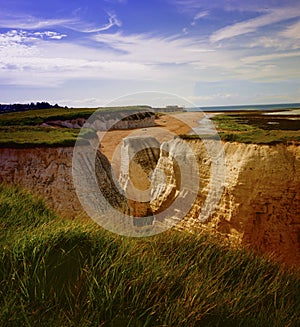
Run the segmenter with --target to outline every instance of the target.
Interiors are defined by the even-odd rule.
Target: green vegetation
[[[20,112],[15,112],[0,114],[0,126],[33,126],[41,124],[46,122],[50,120],[67,120],[79,118],[83,118],[87,119],[98,109],[94,108],[78,108],[74,109],[70,108],[52,108],[50,109],[31,110]],[[99,112],[113,112],[128,111],[132,111],[140,109],[150,109],[146,106],[128,106],[126,107],[111,107],[99,108]]]
[[[274,113],[273,115],[264,115],[261,113],[251,113],[242,113],[227,115],[217,115],[211,118],[216,124],[216,125],[220,138],[225,141],[233,141],[245,143],[268,144],[272,144],[291,141],[300,141],[300,120],[295,119],[295,116],[291,117],[285,116],[286,117],[279,116]]]
[[[44,147],[67,146],[74,146],[80,131],[79,129],[59,128],[44,127],[34,126],[10,126],[6,127],[0,127],[0,147],[26,148],[31,147],[39,146]],[[95,132],[89,129],[85,129],[87,130],[80,133],[82,143],[87,142],[87,138],[95,136]]]
[[[206,326],[300,326],[300,281],[297,276],[280,270],[279,266],[245,251],[231,249],[214,236],[204,233],[192,235],[185,232],[170,231],[153,237],[138,239],[117,236],[105,231],[91,223],[82,223],[60,219],[40,201],[22,190],[0,185],[1,238],[0,243],[1,262],[0,267],[0,326]]]
[[[69,120],[77,118],[89,118],[95,111],[95,109],[87,108],[76,109],[66,108],[53,108],[49,109],[33,110],[0,114],[0,147],[4,147],[8,146],[13,147],[50,146],[73,146],[79,133],[79,129],[71,129],[60,127],[50,128],[38,125],[55,120]],[[272,115],[264,115],[260,112],[234,113],[216,115],[212,119],[215,123],[218,131],[218,135],[200,135],[201,138],[220,138],[225,141],[233,141],[247,143],[270,144],[292,141],[300,141],[300,120],[295,116],[279,116],[275,113]],[[114,107],[100,108],[99,111],[104,113],[109,112],[117,113],[123,111],[134,111],[138,109],[148,110],[149,106],[129,106],[127,107]],[[179,135],[184,139],[198,139],[199,135]],[[161,114],[156,113],[157,116]]]
[[[88,119],[97,109],[85,108],[80,109],[62,108],[52,108],[50,109],[30,110],[26,111],[6,113],[0,114],[0,147],[8,147],[21,148],[41,146],[53,147],[58,146],[72,146],[74,145],[79,134],[80,130],[73,128],[40,126],[40,125],[49,121],[58,120],[69,120],[79,118]],[[128,106],[126,107],[114,107],[100,108],[99,111],[104,113],[109,112],[116,113],[126,111],[146,110],[150,108],[146,106]],[[88,128],[86,132],[81,131],[80,136],[82,142],[86,142],[86,139],[96,135],[90,130]]]
[[[31,110],[20,112],[14,112],[2,114],[0,116],[0,126],[32,126],[41,124],[49,120],[60,120],[60,119],[64,120],[78,118],[88,118],[96,109],[78,109],[52,108],[50,109]]]

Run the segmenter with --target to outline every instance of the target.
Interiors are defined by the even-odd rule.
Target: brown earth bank
[[[233,236],[242,244],[273,255],[275,259],[290,265],[299,266],[300,262],[300,146],[296,144],[261,145],[233,143],[228,142],[223,144],[226,161],[226,170],[224,188],[219,204],[207,221],[202,224],[207,227],[226,235]],[[72,176],[72,161],[73,147],[64,148],[0,149],[0,181],[24,186],[38,195],[43,196],[53,208],[67,217],[83,217],[82,209],[75,192]],[[162,116],[156,123],[161,126],[135,130],[112,131],[105,134],[101,142],[102,150],[112,162],[118,157],[119,145],[125,136],[135,134],[146,136],[150,134],[157,137],[160,142],[179,142],[173,145],[174,151],[180,148],[180,143],[185,141],[177,139],[173,140],[174,134],[185,134],[193,127],[197,125],[197,121],[202,118],[203,114],[197,116],[184,113],[188,118],[185,123],[180,120],[180,115]],[[201,183],[199,193],[193,206],[188,214],[187,221],[192,225],[202,226],[198,220],[199,215],[207,194],[211,171],[210,159],[204,144],[201,140],[188,140],[189,144],[197,158]],[[158,160],[157,168],[164,168],[168,171],[168,162]],[[171,132],[166,133],[166,128]]]

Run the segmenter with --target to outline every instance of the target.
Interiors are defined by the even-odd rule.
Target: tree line
[[[0,113],[10,112],[14,112],[30,110],[41,109],[60,108],[62,107],[57,104],[53,105],[47,102],[35,102],[37,103],[31,102],[31,103],[25,104],[15,103],[17,104],[0,104]]]

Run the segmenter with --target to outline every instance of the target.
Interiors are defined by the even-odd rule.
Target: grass
[[[0,268],[0,325],[7,326],[224,326],[300,326],[300,281],[297,276],[281,270],[279,266],[243,250],[232,250],[215,237],[204,233],[194,235],[173,230],[156,236],[142,239],[135,239],[118,236],[105,231],[91,223],[85,224],[60,219],[39,200],[22,190],[1,185],[0,192],[1,233],[0,248],[1,261]]]
[[[52,109],[32,110],[21,112],[6,113],[0,115],[0,147],[17,147],[21,148],[25,147],[46,146],[73,146],[79,133],[79,129],[57,128],[51,128],[38,126],[50,120],[65,120],[79,118],[88,118],[96,110],[89,108],[74,109],[66,108],[50,108]],[[220,137],[224,141],[230,141],[246,143],[271,144],[293,141],[300,142],[300,120],[291,120],[289,116],[281,117],[275,115],[264,115],[260,112],[250,112],[246,113],[233,113],[225,115],[217,115],[212,118],[217,127],[218,135],[179,135],[182,139],[216,138]],[[101,112],[110,112],[117,113],[123,111],[134,111],[138,109],[150,109],[146,106],[129,106],[127,107],[109,107],[100,109]],[[83,142],[85,137],[81,137]]]
[[[44,147],[69,146],[74,146],[75,143],[80,131],[79,129],[66,128],[62,127],[51,127],[39,126],[43,123],[53,120],[69,120],[77,118],[89,118],[97,109],[85,108],[78,109],[64,108],[52,108],[50,109],[30,110],[22,112],[15,112],[0,114],[0,147],[26,148],[39,146]],[[150,109],[146,106],[129,106],[125,107],[114,107],[100,108],[98,112],[108,112],[117,114],[120,112],[129,111],[136,112],[137,110]],[[87,138],[95,136],[92,131],[87,129],[86,132],[81,131],[80,135],[81,139],[78,141],[87,142]]]
[[[0,126],[32,126],[44,123],[48,120],[52,120],[82,118],[88,118],[96,109],[81,109],[59,108],[52,108],[50,109],[46,109],[30,110],[21,112],[17,112],[5,113],[0,115]]]
[[[291,141],[300,141],[300,120],[291,120],[286,117],[280,117],[275,115],[264,115],[261,113],[238,113],[240,114],[222,115],[217,115],[212,118],[217,127],[218,133],[221,139],[225,141],[232,141],[244,143],[268,144],[272,144]]]
[[[87,119],[98,109],[94,108],[75,108],[77,109],[69,108],[52,108],[48,109],[31,110],[20,112],[15,112],[0,114],[0,126],[33,126],[41,124],[50,120],[68,120],[78,118],[83,118]],[[146,106],[128,106],[126,107],[109,107],[99,108],[99,111],[104,112],[111,112],[130,111],[134,111],[140,109],[150,109]]]
[[[0,129],[0,147],[24,148],[35,147],[74,146],[80,131],[79,129],[60,128],[56,128],[35,126],[9,126],[5,127],[1,126]],[[87,129],[86,131],[82,131],[80,135],[82,142],[87,142],[87,138],[96,136],[92,130]]]

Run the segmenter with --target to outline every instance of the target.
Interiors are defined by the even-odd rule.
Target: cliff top
[[[79,133],[80,127],[77,122],[72,125],[75,120],[81,119],[84,121],[96,110],[89,108],[74,109],[68,108],[50,108],[52,109],[35,110],[7,113],[0,115],[0,147],[25,147],[48,146],[74,146]],[[293,114],[286,111],[284,116],[275,112],[266,114],[262,112],[248,111],[250,112],[232,112],[225,114],[217,114],[211,118],[216,126],[220,138],[225,141],[229,141],[247,143],[270,144],[293,141],[300,142],[300,114]],[[180,137],[187,139],[193,139],[200,137],[197,135],[189,135],[190,128],[182,128],[180,120],[175,119],[175,117],[184,116],[189,126],[194,128],[195,126],[190,125],[189,121],[199,121],[199,112],[183,112],[174,116],[175,122],[168,118],[172,117],[172,114],[166,115],[161,114],[156,120],[157,126],[164,127],[178,134],[184,134]],[[114,118],[123,120],[122,115],[128,116],[128,112],[134,113],[138,110],[145,110],[151,107],[143,106],[130,106],[128,107],[103,108],[99,111],[104,118],[110,119]],[[52,127],[42,126],[52,121],[58,121],[69,122],[68,126],[60,126]],[[200,135],[202,138],[215,136]],[[69,128],[69,124],[72,127],[76,125],[76,128]],[[139,120],[138,116],[133,119]]]
[[[275,112],[270,113],[252,111],[248,112],[240,112],[234,113],[234,112],[223,114],[217,114],[210,119],[215,123],[218,135],[200,135],[202,137],[220,137],[223,141],[244,143],[267,144],[273,144],[293,141],[298,142],[300,141],[300,114],[296,114],[292,113],[289,115],[287,110],[284,115]],[[180,135],[183,139],[195,139],[200,138],[199,135]]]

